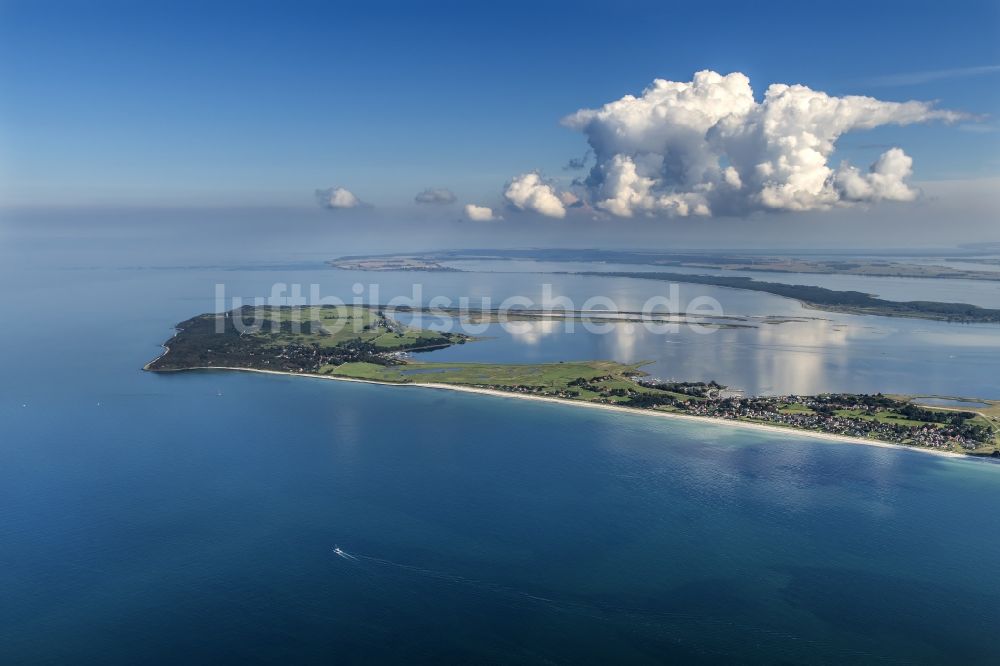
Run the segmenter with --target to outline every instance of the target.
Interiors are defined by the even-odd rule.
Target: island
[[[400,255],[389,257],[378,257],[348,256],[342,257],[330,263],[337,268],[344,270],[377,271],[458,271],[458,269],[446,266],[436,261],[415,256]]]
[[[685,418],[717,419],[762,427],[794,429],[813,434],[951,453],[1000,457],[1000,401],[975,400],[976,408],[922,406],[915,397],[840,393],[811,396],[746,396],[715,382],[676,382],[652,377],[642,370],[644,363],[628,364],[602,360],[531,364],[462,363],[421,361],[413,357],[423,352],[474,342],[468,335],[409,327],[388,316],[385,306],[330,306],[246,306],[229,312],[202,314],[177,324],[175,335],[164,344],[164,352],[143,368],[153,372],[200,370],[242,370],[479,392]]]
[[[329,262],[333,267],[356,270],[456,270],[442,262],[469,260],[524,260],[558,262],[626,264],[670,267],[707,268],[728,271],[743,271],[783,273],[855,275],[859,276],[1000,281],[1000,271],[991,269],[973,270],[929,262],[897,261],[880,258],[850,257],[839,259],[760,254],[747,252],[730,253],[708,252],[672,252],[586,249],[495,249],[491,250],[450,250],[407,255],[344,256]],[[969,257],[940,257],[941,262],[956,261],[981,264],[987,267],[1000,264],[997,258]]]
[[[581,261],[619,264],[636,264],[767,271],[963,279],[1000,280],[1000,272],[962,271],[945,267],[860,260],[844,261],[820,261],[739,255],[740,259],[730,255],[649,253],[628,251],[583,250],[454,250],[412,255],[394,255],[342,257],[328,262],[332,267],[340,269],[378,271],[409,270],[461,272],[442,262],[464,260],[496,260],[513,259],[560,262]],[[934,301],[893,301],[857,291],[834,290],[816,286],[762,281],[746,276],[650,271],[617,271],[575,271],[547,272],[553,274],[628,278],[704,285],[761,292],[797,300],[807,308],[849,314],[915,318],[962,323],[1000,323],[1000,309],[980,307],[972,304]],[[879,272],[876,268],[890,266],[891,270]]]

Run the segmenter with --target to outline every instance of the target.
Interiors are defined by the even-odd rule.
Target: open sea
[[[380,280],[384,296],[408,292],[415,274],[354,274],[324,268],[322,260],[350,252],[402,249],[329,245],[307,256],[284,247],[191,246],[135,233],[125,238],[17,228],[0,236],[0,273],[6,292],[0,354],[0,664],[267,663],[999,663],[996,629],[1000,607],[1000,464],[748,430],[442,391],[228,372],[153,374],[141,372],[178,321],[215,308],[215,284],[231,295],[266,296],[273,282],[322,284],[326,294],[350,296],[353,282]],[[1000,328],[821,314],[822,319],[671,340],[540,331],[537,335],[501,336],[425,356],[427,360],[649,359],[661,375],[724,380],[750,390],[908,390],[1000,399]],[[536,294],[541,276],[420,274],[427,296]],[[642,301],[656,283],[561,276],[556,289],[579,300],[599,291]],[[764,294],[714,289],[728,313],[803,315],[799,304]]]

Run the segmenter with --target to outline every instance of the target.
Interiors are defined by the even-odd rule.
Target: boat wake
[[[489,592],[531,600],[536,602],[553,603],[552,599],[540,596],[487,581],[470,578],[442,571],[424,568],[380,558],[359,554],[351,554],[336,546],[333,550],[334,554],[343,559],[361,564],[366,563],[385,569],[391,569],[451,584],[477,588]]]
[[[333,547],[334,554],[358,567],[358,573],[368,578],[370,583],[386,594],[396,594],[387,587],[398,589],[399,581],[393,584],[385,577],[391,570],[405,577],[419,577],[446,584],[469,588],[480,594],[484,593],[508,604],[527,604],[545,607],[551,611],[578,616],[601,622],[619,623],[631,627],[640,625],[666,636],[680,637],[688,635],[696,627],[697,631],[723,639],[731,638],[734,631],[751,636],[756,640],[773,642],[775,650],[792,643],[813,645],[817,648],[838,649],[826,641],[808,640],[796,634],[769,627],[748,624],[695,611],[616,604],[605,601],[565,598],[551,598],[493,582],[421,567],[357,553],[349,553],[338,547]]]

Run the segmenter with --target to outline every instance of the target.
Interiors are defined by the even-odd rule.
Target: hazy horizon
[[[147,227],[209,221],[217,227],[268,238],[287,233],[325,244],[352,235],[365,245],[384,232],[397,247],[543,246],[812,248],[927,247],[1000,240],[1000,47],[996,38],[1000,9],[996,3],[965,3],[962,8],[850,2],[833,13],[791,3],[768,13],[736,3],[721,11],[638,3],[612,14],[600,3],[577,3],[570,12],[553,5],[462,6],[386,3],[377,7],[339,7],[303,2],[294,12],[266,3],[242,3],[236,13],[225,3],[140,3],[8,2],[1,9],[0,218],[7,231],[34,224],[100,229],[109,223]],[[590,33],[602,47],[590,53],[581,42]]]

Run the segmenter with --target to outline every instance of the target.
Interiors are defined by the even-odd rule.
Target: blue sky
[[[801,83],[833,95],[862,94],[885,100],[936,100],[939,107],[981,115],[979,121],[890,127],[844,135],[835,155],[867,166],[888,145],[901,145],[914,160],[914,181],[991,178],[1000,174],[1000,67],[1000,3],[843,2],[835,3],[531,3],[273,3],[50,2],[35,0],[0,5],[0,142],[4,204],[33,206],[93,204],[162,205],[311,205],[314,189],[340,184],[376,207],[407,207],[418,190],[432,186],[453,189],[461,202],[494,202],[512,175],[535,170],[565,183],[570,177],[561,167],[588,149],[584,135],[559,125],[564,115],[640,92],[656,77],[688,82],[698,69],[746,73],[758,98],[770,82]]]

